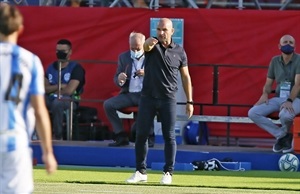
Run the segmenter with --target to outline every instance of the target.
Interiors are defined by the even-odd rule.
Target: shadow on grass
[[[300,191],[300,189],[282,188],[267,188],[255,187],[231,186],[227,187],[223,186],[217,186],[197,185],[180,185],[176,184],[166,185],[155,183],[148,183],[150,182],[144,183],[134,183],[134,184],[115,182],[95,181],[65,181],[65,183],[76,184],[97,184],[102,185],[100,184],[111,185],[122,185],[139,186],[143,187],[147,186],[152,187],[178,187],[185,188],[183,187],[190,188],[209,188],[228,189],[243,189],[248,190],[246,189],[253,190],[272,190],[276,191],[280,190],[285,191]],[[300,181],[298,182],[288,183],[291,184],[297,184],[297,186],[300,182]],[[288,182],[282,182],[285,184]]]
[[[196,175],[215,176],[219,176],[240,177],[248,177],[269,178],[276,178],[280,179],[284,178],[293,179],[299,179],[300,181],[300,173],[296,172],[292,172],[270,171],[226,171],[222,170],[220,171],[176,171],[176,168],[174,174],[187,175]],[[118,167],[91,167],[75,166],[71,166],[69,167],[66,166],[58,168],[63,170],[78,171],[95,171],[95,170],[103,172],[134,172],[134,168]],[[157,171],[147,170],[153,174],[160,174],[163,172],[161,171]]]

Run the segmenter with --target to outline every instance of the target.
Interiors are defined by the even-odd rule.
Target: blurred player
[[[0,194],[8,193],[27,194],[33,192],[32,157],[32,151],[28,144],[35,124],[39,136],[41,140],[41,145],[43,154],[42,159],[45,164],[45,167],[48,173],[53,173],[57,168],[57,164],[53,154],[50,132],[51,132],[49,117],[45,104],[44,95],[44,75],[42,65],[40,59],[32,53],[17,45],[18,36],[23,30],[23,18],[20,12],[14,7],[7,4],[1,4],[0,7],[0,116]]]

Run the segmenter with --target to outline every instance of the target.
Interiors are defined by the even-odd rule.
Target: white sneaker
[[[128,183],[134,183],[143,182],[147,182],[147,174],[143,174],[138,171],[136,171],[130,178],[125,181]]]
[[[163,175],[161,180],[160,183],[163,184],[171,184],[172,182],[172,177],[170,173],[169,172],[165,172],[167,173],[163,173],[165,174]]]

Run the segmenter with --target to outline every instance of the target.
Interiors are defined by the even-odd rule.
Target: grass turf
[[[213,194],[214,193],[256,193],[269,194],[284,193],[300,193],[300,174],[296,172],[264,171],[246,171],[242,172],[226,171],[176,171],[173,177],[173,182],[171,186],[163,186],[159,184],[160,179],[163,174],[159,171],[148,171],[148,182],[133,185],[125,183],[125,180],[131,176],[134,170],[122,168],[108,168],[64,167],[60,167],[58,171],[53,175],[47,177],[45,170],[41,167],[35,167],[34,172],[34,177],[36,189],[34,193],[48,193],[48,191],[54,191],[51,193],[94,193],[135,194],[137,193],[152,194],[156,192],[164,193],[188,194],[199,193]],[[159,191],[164,189],[164,192]],[[55,192],[56,188],[59,190]]]

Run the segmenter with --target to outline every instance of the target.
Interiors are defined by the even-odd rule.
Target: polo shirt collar
[[[168,47],[173,48],[176,46],[172,38],[171,41],[171,42]],[[160,42],[159,43],[162,47],[162,43]],[[156,37],[156,39],[157,39],[157,38]]]
[[[174,48],[175,47],[175,43],[174,43],[173,39],[171,39],[171,43],[170,43],[169,47]]]

